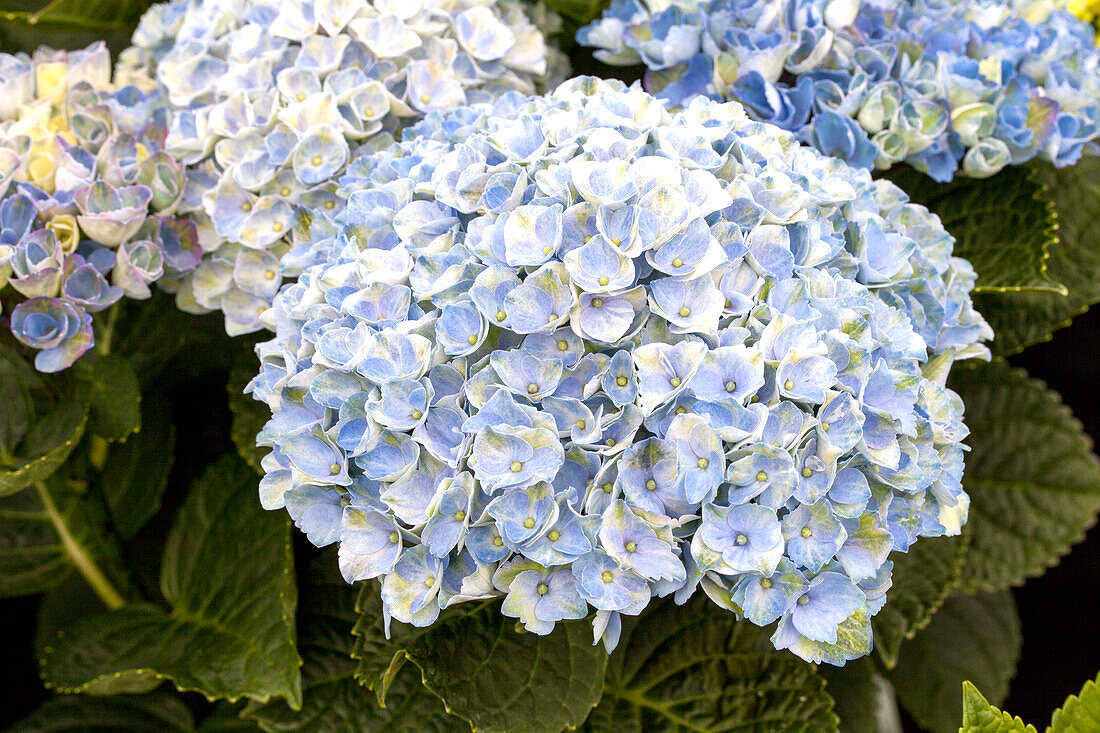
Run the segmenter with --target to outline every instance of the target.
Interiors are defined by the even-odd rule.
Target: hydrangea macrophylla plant
[[[698,99],[676,114],[637,87],[579,77],[545,97],[504,96],[492,104],[427,115],[398,146],[354,166],[338,255],[306,269],[265,314],[277,337],[256,347],[263,366],[249,387],[274,413],[258,440],[275,448],[263,461],[262,504],[286,509],[317,546],[338,542],[341,568],[348,582],[380,577],[386,616],[425,627],[447,606],[470,599],[504,596],[502,611],[538,635],[594,609],[595,638],[614,648],[623,614],[638,614],[654,596],[674,595],[681,603],[700,589],[721,606],[760,625],[780,621],[773,642],[807,659],[841,664],[870,650],[870,617],[882,606],[891,575],[890,551],[904,551],[920,536],[955,534],[967,517],[968,499],[962,488],[963,404],[943,383],[954,360],[985,355],[989,328],[971,306],[972,268],[951,254],[953,241],[936,218],[893,185],[810,149],[776,127],[749,120],[739,104]]]
[[[1096,153],[1100,129],[1100,56],[1094,29],[1065,10],[1030,0],[947,1],[893,0],[882,2],[855,0],[675,0],[671,3],[613,0],[603,18],[578,31],[578,41],[597,48],[596,57],[611,64],[645,64],[647,89],[679,106],[697,95],[741,101],[751,117],[797,132],[801,139],[858,167],[886,169],[902,160],[941,182],[956,176],[987,177],[1007,166],[1039,157],[1061,167],[1075,163],[1086,150]]]
[[[66,52],[41,48],[33,56],[0,54],[0,293],[12,291],[26,299],[14,306],[9,322],[16,339],[38,351],[34,365],[43,372],[56,372],[69,366],[94,344],[91,316],[125,297],[150,298],[150,283],[180,279],[196,267],[202,254],[194,224],[174,217],[184,193],[184,167],[165,151],[165,110],[156,94],[146,94],[131,86],[117,88],[111,84],[111,57],[102,42],[80,51]]]
[[[223,310],[230,335],[260,330],[259,313],[269,306],[285,275],[298,275],[316,241],[331,235],[323,221],[344,207],[337,180],[358,151],[386,145],[399,128],[427,113],[487,99],[505,89],[532,93],[565,70],[564,56],[548,47],[542,31],[553,32],[561,20],[541,8],[511,0],[480,2],[472,0],[307,0],[300,2],[178,0],[150,8],[135,33],[132,46],[120,56],[120,73],[146,87],[161,86],[174,107],[167,148],[188,165],[188,190],[182,208],[197,220],[207,256],[178,292],[179,307],[192,312]],[[526,13],[543,22],[537,28]]]

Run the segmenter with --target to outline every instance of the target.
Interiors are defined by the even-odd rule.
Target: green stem
[[[109,308],[106,312],[106,321],[96,341],[96,353],[104,356],[110,354],[113,334],[119,312],[119,304],[117,303]]]
[[[44,482],[39,481],[35,485],[45,511],[62,542],[70,560],[109,610],[116,610],[125,606],[125,600],[114,587],[84,547],[81,546],[71,534]]]

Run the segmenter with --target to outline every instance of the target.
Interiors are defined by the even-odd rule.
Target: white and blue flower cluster
[[[538,635],[594,609],[595,637],[614,647],[623,614],[638,614],[653,597],[673,594],[682,603],[700,587],[719,605],[762,626],[780,620],[773,642],[808,659],[841,664],[870,650],[870,617],[882,606],[891,575],[890,551],[905,551],[917,537],[958,533],[969,501],[961,486],[964,428],[960,398],[943,385],[953,360],[984,355],[989,328],[970,305],[975,275],[937,219],[892,185],[801,145],[788,132],[748,119],[740,106],[698,99],[676,114],[637,87],[580,77],[539,99],[507,94],[496,102],[429,116],[388,152],[356,166],[336,255],[283,289],[266,315],[277,337],[256,347],[263,366],[249,387],[274,413],[258,440],[275,448],[264,460],[261,500],[268,509],[285,508],[317,546],[338,542],[341,568],[348,582],[380,577],[386,617],[425,627],[449,604],[504,595],[503,611]]]
[[[15,295],[9,323],[15,338],[38,351],[34,365],[43,372],[57,372],[69,366],[95,343],[91,316],[123,298],[149,299],[151,283],[178,281],[195,268],[203,254],[194,224],[174,216],[185,193],[184,167],[164,149],[166,109],[156,94],[146,94],[131,86],[116,88],[111,85],[111,63],[107,47],[100,43],[72,53],[41,48],[33,56],[0,54],[0,295]]]
[[[578,32],[579,42],[597,48],[596,57],[611,64],[646,64],[648,90],[679,105],[698,95],[741,101],[751,116],[798,133],[803,141],[859,167],[885,169],[903,160],[938,181],[949,181],[957,174],[980,178],[1037,157],[1063,167],[1075,163],[1086,150],[1095,155],[1100,131],[1100,54],[1094,29],[1066,10],[1035,0],[675,0],[613,0],[604,17]]]
[[[337,180],[360,146],[430,112],[486,99],[507,89],[531,93],[562,69],[563,57],[551,49],[518,0],[305,0],[299,3],[253,0],[175,0],[148,10],[121,59],[122,73],[137,82],[162,88],[174,107],[166,146],[188,165],[189,185],[183,208],[197,220],[207,256],[178,292],[179,307],[191,312],[223,311],[230,335],[260,330],[259,313],[267,308],[285,276],[296,276],[304,264],[296,253],[309,252],[312,236],[299,214],[332,215],[344,207]]]

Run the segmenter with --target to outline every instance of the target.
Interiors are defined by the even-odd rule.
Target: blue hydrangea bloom
[[[928,2],[924,0],[749,0],[672,0],[613,0],[602,17],[577,32],[578,42],[595,48],[595,57],[610,64],[645,64],[647,90],[679,106],[698,96],[741,101],[751,118],[778,125],[827,154],[839,157],[858,167],[886,169],[902,160],[941,182],[957,176],[987,177],[1007,166],[1038,157],[1060,167],[1074,164],[1082,155],[1100,152],[1100,52],[1095,29],[1056,3],[1010,0]]]
[[[150,284],[157,283],[169,290],[195,268],[203,254],[195,224],[176,216],[185,188],[184,167],[165,150],[167,112],[163,96],[112,84],[108,49],[99,42],[83,50],[67,52],[41,48],[33,56],[0,54],[0,177],[0,291],[10,289],[26,300],[14,307],[11,323],[15,338],[39,352],[34,362],[41,371],[57,371],[68,367],[94,344],[90,315],[117,303],[123,296],[138,299],[151,298]]]
[[[263,329],[260,314],[267,309],[285,277],[294,277],[324,251],[323,243],[336,247],[337,218],[346,205],[349,191],[340,185],[350,162],[387,146],[403,127],[428,113],[486,100],[508,89],[532,93],[565,76],[568,62],[546,39],[560,29],[561,19],[541,6],[512,0],[430,0],[408,4],[307,0],[273,3],[262,0],[172,0],[147,10],[119,62],[118,77],[145,90],[160,89],[171,104],[167,149],[187,165],[187,189],[181,207],[197,224],[207,254],[193,274],[178,283],[177,304],[187,312],[222,311],[230,336]],[[456,352],[478,333],[467,312],[455,311],[448,318]]]
[[[780,621],[774,643],[805,657],[840,664],[870,649],[870,623],[890,584],[890,551],[905,551],[917,537],[958,533],[969,504],[961,485],[963,404],[942,382],[956,360],[988,356],[989,328],[970,304],[975,274],[965,261],[951,256],[952,240],[935,217],[891,184],[800,144],[792,134],[749,119],[741,106],[698,99],[676,114],[639,88],[580,77],[542,98],[508,93],[494,102],[428,115],[397,144],[355,164],[336,252],[281,289],[266,317],[277,335],[257,348],[261,368],[248,389],[273,412],[258,441],[272,447],[260,493],[265,507],[286,508],[317,545],[336,542],[347,579],[382,577],[384,613],[403,622],[430,625],[445,606],[472,598],[504,597],[502,611],[533,633],[547,634],[557,621],[592,614],[595,639],[614,647],[623,615],[639,614],[654,596],[672,595],[682,604],[699,588],[724,608],[759,625]]]

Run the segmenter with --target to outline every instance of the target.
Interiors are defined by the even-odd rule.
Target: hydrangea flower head
[[[142,87],[163,89],[173,107],[166,144],[188,167],[188,188],[181,208],[197,221],[207,255],[193,275],[181,283],[177,298],[180,307],[191,312],[223,311],[230,335],[260,330],[259,318],[286,276],[297,276],[317,242],[331,241],[336,217],[346,204],[338,181],[352,158],[387,145],[402,127],[430,112],[488,99],[506,89],[532,93],[565,71],[564,56],[549,47],[543,33],[555,32],[561,20],[541,8],[514,0],[414,0],[406,3],[378,0],[275,2],[263,0],[177,0],[150,8],[133,35],[133,45],[120,56],[120,73]]]
[[[262,368],[249,387],[274,413],[258,440],[271,447],[260,495],[266,508],[286,508],[317,545],[339,542],[341,567],[348,582],[380,577],[385,614],[406,623],[430,625],[444,607],[474,598],[504,597],[502,611],[536,634],[595,611],[594,635],[613,647],[622,614],[638,614],[653,597],[672,595],[681,603],[700,589],[722,607],[762,625],[782,619],[775,643],[811,659],[840,664],[870,649],[870,624],[889,584],[891,551],[905,551],[917,537],[958,533],[969,504],[960,484],[964,436],[961,400],[942,384],[954,360],[987,355],[988,327],[970,305],[974,274],[936,218],[889,183],[801,145],[787,132],[749,119],[740,105],[697,99],[676,114],[637,87],[579,77],[544,98],[508,94],[494,102],[428,116],[391,149],[356,166],[338,252],[282,289],[266,316],[277,335],[257,348]]]
[[[10,289],[27,300],[16,305],[10,317],[13,334],[21,342],[39,351],[34,362],[41,371],[55,372],[68,367],[94,344],[91,316],[125,297],[149,299],[151,283],[169,284],[188,275],[203,256],[194,225],[175,216],[185,192],[184,166],[165,150],[166,111],[158,94],[146,94],[133,87],[112,85],[110,56],[105,46],[100,42],[80,51],[64,52],[41,48],[33,56],[0,54],[0,291]]]
[[[674,0],[670,3],[641,0],[613,0],[602,18],[578,31],[579,42],[596,48],[595,57],[612,64],[645,64],[647,89],[679,106],[697,95],[741,101],[751,117],[797,133],[801,140],[859,167],[885,169],[903,161],[941,182],[956,176],[987,177],[1007,166],[1039,157],[1060,167],[1074,164],[1083,154],[1100,152],[1100,56],[1096,32],[1088,23],[1088,3],[1071,3],[1082,19],[1055,4],[1024,0],[869,1],[863,0]]]

